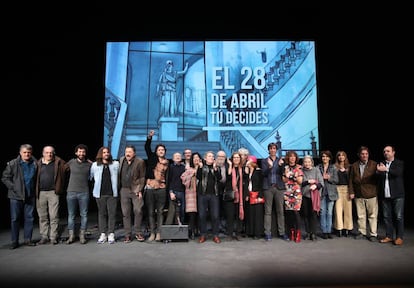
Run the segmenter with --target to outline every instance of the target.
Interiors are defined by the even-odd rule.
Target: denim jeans
[[[400,238],[403,239],[404,233],[404,198],[388,199],[387,198],[382,200],[383,216],[385,226],[386,230],[386,236],[392,238],[394,233],[394,222],[395,224],[395,228],[396,238]]]
[[[198,197],[199,217],[200,222],[199,224],[200,228],[200,232],[202,236],[207,236],[208,229],[207,226],[207,213],[211,214],[210,215],[211,223],[213,236],[219,236],[219,227],[220,217],[219,213],[220,207],[220,201],[219,196],[212,194],[200,194],[196,197]]]
[[[77,209],[79,206],[80,220],[80,229],[85,231],[87,227],[88,215],[88,209],[90,198],[88,192],[68,192],[66,197],[67,201],[68,215],[68,230],[75,230],[75,221]]]
[[[11,240],[14,244],[19,242],[19,234],[22,215],[23,213],[24,227],[24,240],[26,241],[32,239],[33,229],[34,217],[35,197],[30,197],[24,201],[20,200],[10,199],[11,228]]]
[[[321,199],[320,214],[320,224],[322,232],[323,233],[331,233],[332,231],[333,211],[333,209],[335,201],[330,200],[327,196],[326,196]]]

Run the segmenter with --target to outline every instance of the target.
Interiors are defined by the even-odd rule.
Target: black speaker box
[[[161,240],[188,240],[189,235],[188,234],[188,225],[162,225],[160,231]]]

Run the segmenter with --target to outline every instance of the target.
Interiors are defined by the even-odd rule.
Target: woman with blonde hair
[[[316,235],[318,224],[318,216],[320,209],[320,201],[321,191],[324,187],[324,180],[322,175],[319,169],[314,166],[314,160],[310,155],[306,155],[303,159],[302,166],[303,164],[303,180],[301,189],[303,194],[301,211],[304,219],[306,234],[304,239],[308,239],[314,241],[317,239]]]
[[[348,187],[349,169],[350,164],[347,155],[348,154],[344,151],[341,150],[336,153],[335,161],[335,165],[337,169],[338,177],[337,189],[338,191],[338,199],[336,200],[334,212],[334,227],[337,232],[337,236],[340,237],[342,236],[347,237],[353,229],[353,219],[352,204],[352,200],[349,195]]]

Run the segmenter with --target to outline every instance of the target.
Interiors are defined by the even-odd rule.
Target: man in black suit
[[[385,146],[383,151],[385,160],[377,165],[377,172],[380,176],[379,181],[379,196],[381,200],[382,206],[383,219],[385,223],[386,233],[385,237],[380,240],[380,243],[387,243],[392,242],[396,245],[403,245],[404,225],[404,200],[405,196],[404,181],[404,161],[395,158],[395,148],[392,146]],[[393,238],[394,234],[395,229],[395,238]]]

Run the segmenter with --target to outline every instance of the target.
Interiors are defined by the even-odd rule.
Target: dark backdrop
[[[403,16],[391,24],[380,15],[367,19],[366,11],[353,10],[340,16],[337,11],[324,15],[319,12],[300,15],[297,9],[272,13],[261,10],[250,16],[212,14],[208,16],[191,16],[183,12],[171,14],[170,10],[157,12],[149,23],[144,11],[139,9],[134,17],[112,11],[105,14],[90,10],[63,16],[56,13],[42,21],[39,14],[24,19],[24,24],[6,33],[3,43],[2,127],[2,148],[0,168],[4,169],[7,161],[17,156],[20,143],[31,143],[34,147],[34,155],[40,158],[42,146],[50,144],[54,145],[58,155],[67,160],[73,156],[75,144],[84,143],[90,147],[89,157],[93,158],[102,144],[105,52],[105,41],[121,41],[175,39],[201,40],[220,39],[241,39],[250,40],[281,39],[316,40],[317,72],[320,120],[320,149],[330,149],[333,153],[340,149],[347,152],[351,161],[356,160],[356,151],[361,144],[371,148],[371,159],[381,160],[383,145],[394,144],[397,150],[396,156],[406,161],[407,198],[406,221],[410,226],[410,208],[413,204],[412,187],[409,176],[412,170],[409,160],[410,117],[408,89],[411,51],[407,39],[398,36],[406,30]],[[1,183],[1,227],[9,227],[8,203],[5,186]],[[287,13],[287,17],[280,17]]]

